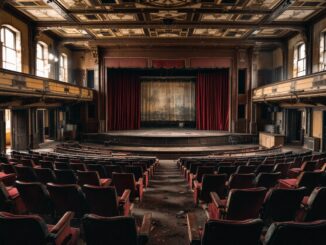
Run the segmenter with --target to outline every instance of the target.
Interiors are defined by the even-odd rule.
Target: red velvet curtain
[[[116,71],[108,70],[108,78],[107,85],[108,91],[107,95],[108,97],[108,130],[117,130],[136,129],[140,129],[140,82],[138,74],[132,71]]]
[[[196,125],[197,129],[204,130],[228,130],[229,124],[229,76],[227,68],[222,70],[211,71],[203,72],[199,72],[197,76],[196,87]]]

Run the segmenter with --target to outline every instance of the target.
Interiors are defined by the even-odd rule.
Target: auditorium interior
[[[214,245],[326,245],[326,0],[50,0],[0,0],[0,244],[7,245]]]

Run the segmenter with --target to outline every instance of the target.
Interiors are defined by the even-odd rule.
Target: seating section
[[[114,157],[99,154],[90,158],[80,155],[54,153],[22,152],[13,151],[10,156],[1,155],[0,168],[0,244],[65,244],[74,245],[82,238],[79,234],[79,228],[82,223],[85,225],[85,233],[87,244],[99,244],[97,239],[89,231],[95,226],[104,228],[98,230],[98,237],[110,236],[104,226],[112,230],[112,225],[121,235],[121,241],[117,236],[117,232],[112,233],[113,241],[119,242],[113,244],[144,244],[148,241],[148,237],[151,226],[151,214],[145,214],[142,227],[137,227],[135,219],[131,215],[132,208],[135,201],[141,202],[144,192],[159,163],[155,157],[132,156]],[[59,221],[54,225],[46,224],[44,220],[52,222]],[[73,220],[73,226],[78,228],[73,228],[69,225]],[[132,238],[132,232],[135,232],[136,236]],[[91,229],[87,224],[91,223]],[[122,243],[126,239],[127,243]]]
[[[296,153],[289,152],[264,155],[254,154],[239,156],[231,156],[185,157],[178,160],[177,165],[193,193],[195,206],[202,206],[208,215],[208,222],[199,225],[194,213],[187,213],[189,244],[257,244],[271,245],[290,244],[314,244],[318,245],[325,244],[325,240],[326,208],[326,171],[326,154],[314,154],[310,152]],[[207,167],[211,171],[203,172]]]

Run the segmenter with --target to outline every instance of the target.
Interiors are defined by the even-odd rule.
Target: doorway
[[[289,143],[301,145],[303,144],[303,140],[302,123],[302,112],[301,110],[293,109],[288,109],[288,117],[287,130],[287,140]]]

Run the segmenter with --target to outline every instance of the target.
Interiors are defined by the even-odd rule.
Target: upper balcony
[[[302,98],[326,96],[326,71],[323,72],[315,73],[314,74],[305,76],[277,82],[273,83],[263,86],[257,88],[253,90],[253,96],[252,98],[253,102],[270,101],[277,101]]]
[[[81,87],[70,83],[61,82],[56,80],[35,76],[23,73],[0,69],[0,95],[14,96],[31,97],[37,97],[58,99],[80,101],[93,101],[93,90],[85,87]]]

